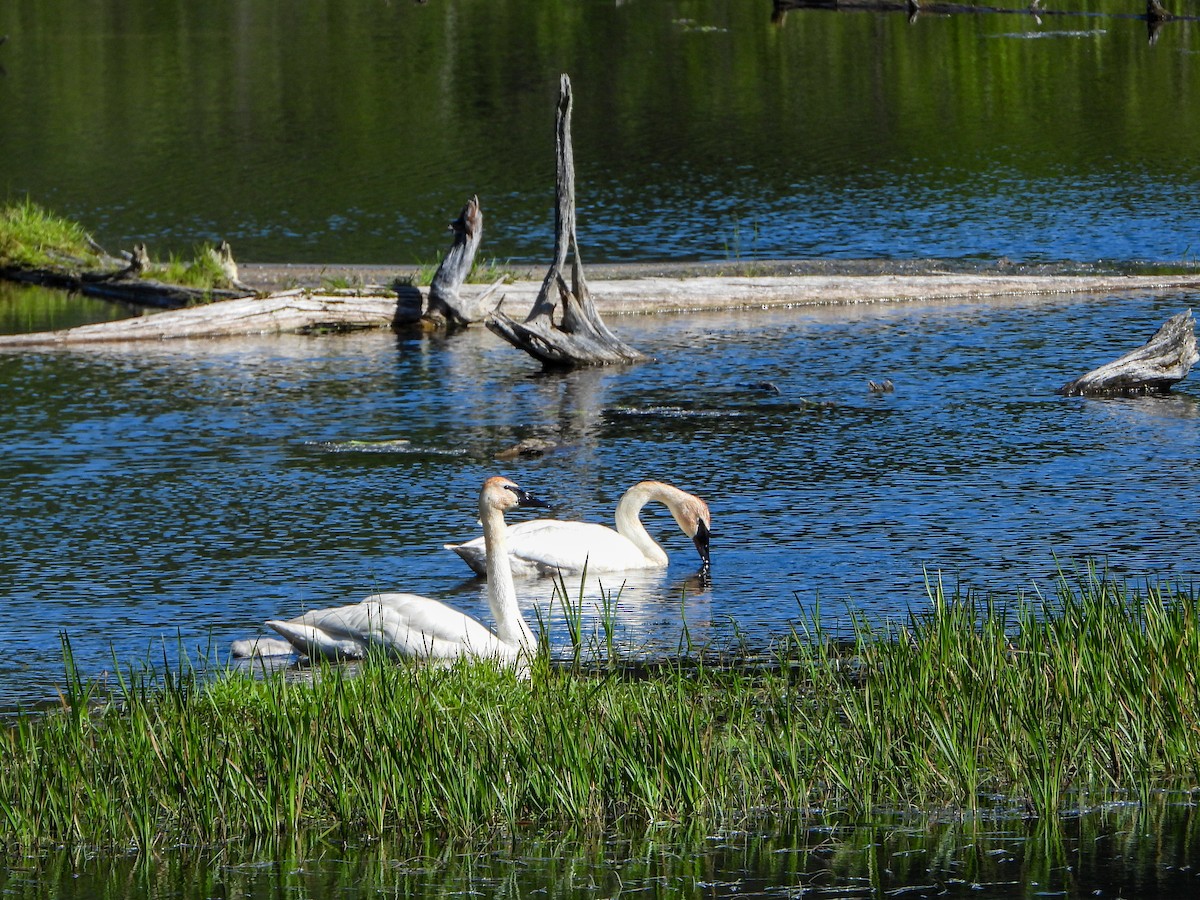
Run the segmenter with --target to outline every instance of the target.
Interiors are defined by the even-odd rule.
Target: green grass
[[[19,202],[11,202],[0,208],[0,266],[39,268],[63,266],[90,266],[99,264],[99,257],[93,248],[89,234],[78,224],[55,215],[27,199]]]
[[[969,597],[949,599],[933,588],[929,608],[900,626],[874,625],[858,618],[851,639],[832,641],[815,615],[764,665],[747,665],[690,657],[657,665],[630,665],[597,635],[600,664],[551,666],[542,658],[527,681],[480,663],[442,669],[368,661],[355,669],[318,666],[311,681],[230,674],[208,681],[183,670],[151,680],[127,678],[114,697],[69,676],[60,711],[22,714],[0,736],[0,836],[13,847],[50,842],[121,847],[285,834],[311,828],[364,837],[395,829],[434,829],[464,838],[532,825],[549,827],[720,820],[732,812],[904,809],[1005,810],[1052,816],[1064,808],[1194,786],[1200,782],[1200,602],[1189,593],[1152,587],[1137,592],[1095,575],[1050,598],[1017,599],[1006,605]]]
[[[55,215],[29,200],[0,206],[0,265],[24,269],[65,269],[75,271],[82,269],[103,269],[112,265],[111,261],[102,260],[88,232],[79,224]],[[196,248],[193,258],[187,259],[172,254],[166,262],[153,262],[142,277],[170,284],[207,290],[229,286],[228,279],[218,263],[210,246],[202,245]]]
[[[200,245],[195,250],[192,258],[188,259],[172,254],[166,263],[153,261],[142,277],[169,284],[206,290],[231,287],[228,278],[215,257],[213,248],[208,245]]]
[[[510,262],[503,262],[493,259],[475,261],[466,279],[467,283],[489,284],[501,278],[511,281],[518,280],[518,274]],[[441,263],[440,257],[436,263],[418,263],[412,272],[406,274],[397,279],[398,283],[408,286],[420,286],[429,287]]]

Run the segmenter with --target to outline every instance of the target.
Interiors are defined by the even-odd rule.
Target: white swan
[[[490,658],[511,663],[523,654],[533,656],[536,640],[520,612],[508,557],[504,512],[515,507],[547,506],[504,477],[491,477],[484,482],[479,499],[479,513],[487,545],[493,550],[488,568],[488,600],[497,627],[494,632],[475,619],[436,600],[410,593],[380,593],[369,596],[357,604],[314,610],[290,621],[272,620],[265,623],[284,637],[298,652],[311,658],[362,658],[372,647],[397,656],[450,660],[465,656]]]
[[[710,566],[709,546],[711,521],[708,506],[702,499],[663,482],[643,481],[629,488],[618,503],[615,514],[616,531],[600,524],[549,519],[539,519],[507,526],[507,539],[512,572],[519,576],[570,574],[604,572],[667,567],[667,553],[647,532],[640,519],[640,510],[651,501],[662,502],[668,507],[681,530],[693,540],[702,560],[702,572],[707,574]],[[460,544],[445,544],[445,548],[454,551],[478,574],[487,576],[491,551],[485,536]]]

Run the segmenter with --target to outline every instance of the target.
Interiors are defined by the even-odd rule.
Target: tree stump
[[[1060,387],[1057,393],[1067,396],[1096,395],[1125,396],[1168,391],[1170,387],[1186,377],[1194,363],[1200,360],[1191,309],[1170,317],[1145,345]]]
[[[561,78],[556,120],[556,169],[555,256],[532,308],[524,322],[517,322],[498,310],[485,321],[489,329],[541,362],[545,368],[571,368],[582,366],[627,363],[646,359],[645,355],[621,341],[603,322],[592,300],[585,280],[577,242],[573,156],[570,127],[572,97],[569,77],[564,74]],[[571,285],[567,284],[563,274],[569,253],[571,257]],[[555,322],[554,315],[561,301],[560,321]]]
[[[429,289],[428,304],[421,318],[431,324],[453,328],[464,327],[475,322],[482,322],[497,307],[497,301],[492,299],[494,289],[472,299],[463,299],[458,292],[470,273],[483,233],[483,218],[478,198],[474,196],[464,206],[459,217],[448,226],[455,233],[452,246],[440,264]]]

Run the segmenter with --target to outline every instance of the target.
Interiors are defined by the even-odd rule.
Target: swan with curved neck
[[[487,562],[488,600],[495,623],[494,632],[475,619],[434,599],[407,593],[377,593],[356,604],[310,611],[293,620],[270,620],[266,624],[285,638],[300,653],[311,658],[361,658],[374,648],[396,656],[449,660],[461,657],[483,657],[511,663],[534,654],[536,642],[519,609],[509,558],[504,513],[513,508],[547,505],[502,476],[485,480],[479,498],[479,514],[487,546],[491,549]]]
[[[710,566],[709,550],[711,519],[707,504],[698,497],[660,481],[642,481],[630,488],[621,498],[615,512],[616,531],[600,524],[550,519],[539,519],[507,526],[507,541],[512,573],[521,576],[575,574],[583,572],[602,572],[662,568],[668,565],[668,554],[649,534],[640,519],[640,511],[649,502],[661,502],[667,506],[681,530],[692,539],[702,560],[702,572],[707,573]],[[492,553],[485,536],[460,544],[445,544],[446,549],[453,550],[478,574],[491,576],[489,568]]]

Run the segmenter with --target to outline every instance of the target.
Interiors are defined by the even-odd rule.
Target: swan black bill
[[[549,503],[538,498],[532,494],[512,484],[505,485],[505,487],[516,495],[518,502],[518,507],[537,507],[544,508],[549,506]]]
[[[709,527],[702,519],[699,524],[695,535],[693,541],[703,563],[701,573],[706,576],[710,574],[711,570],[710,549],[710,541],[711,533]]]

